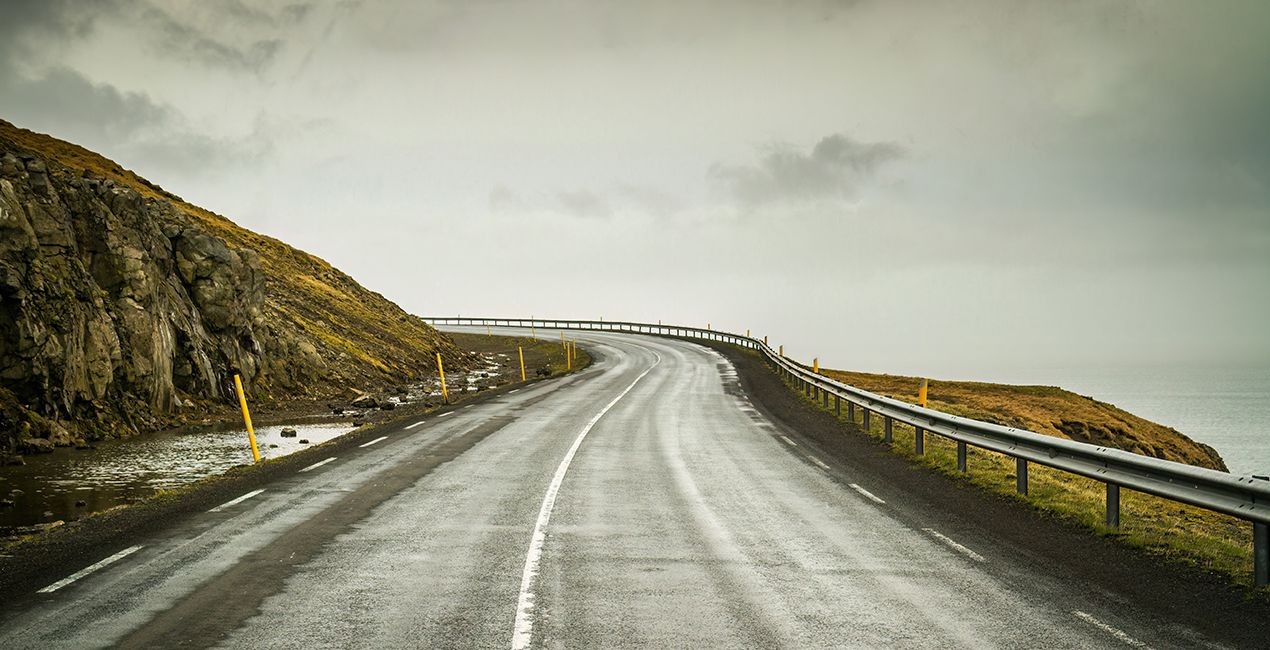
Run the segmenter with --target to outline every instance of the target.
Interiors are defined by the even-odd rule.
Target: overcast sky
[[[209,2],[4,0],[0,29],[0,117],[99,151],[189,200],[323,257],[416,314],[526,315],[669,321],[766,334],[796,356],[840,367],[952,377],[989,377],[1040,367],[1270,362],[1270,2],[665,2]]]

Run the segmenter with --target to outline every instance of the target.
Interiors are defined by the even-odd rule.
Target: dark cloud
[[[50,55],[63,43],[88,36],[93,30],[101,11],[115,4],[108,1],[84,6],[58,0],[15,0],[4,4],[4,20],[0,22],[0,114],[18,124],[55,132],[66,137],[94,140],[128,138],[138,131],[173,119],[171,110],[156,104],[143,94],[122,91],[108,84],[92,82],[76,71],[63,66],[49,66]]]
[[[151,36],[166,55],[178,57],[207,66],[258,72],[274,61],[284,42],[281,38],[258,39],[244,46],[236,46],[203,31],[171,12],[152,4],[142,4],[141,15],[151,28]],[[238,3],[230,3],[222,6],[220,17],[229,21],[271,25],[275,23],[273,17]]]
[[[788,144],[771,145],[755,165],[737,165],[715,164],[709,169],[709,176],[726,187],[735,199],[747,207],[771,203],[850,199],[862,183],[872,178],[881,166],[904,156],[906,151],[898,144],[886,142],[874,143],[857,141],[843,134],[836,133],[821,139],[807,154]]]
[[[16,124],[50,133],[115,155],[138,158],[160,168],[181,172],[215,169],[266,156],[272,149],[271,132],[258,127],[247,137],[237,139],[212,137],[191,128],[185,117],[169,105],[153,101],[146,93],[125,91],[110,84],[89,80],[76,70],[56,63],[62,45],[90,36],[102,21],[120,16],[142,17],[147,39],[171,54],[206,65],[242,71],[258,71],[275,57],[281,42],[275,39],[257,41],[243,48],[232,47],[203,33],[164,10],[141,0],[104,0],[85,5],[58,0],[11,0],[4,5],[4,20],[0,22],[0,115]],[[212,4],[218,20],[226,24],[253,22],[269,26],[303,19],[307,5],[293,5],[282,10],[277,18],[238,2]]]
[[[126,138],[140,131],[169,122],[173,119],[172,111],[151,101],[146,95],[122,91],[110,85],[91,82],[75,71],[62,67],[54,68],[36,78],[25,78],[11,67],[0,65],[0,114],[20,125],[37,124],[44,130],[56,126],[59,133],[74,132],[69,137],[83,134],[86,129],[115,138]]]

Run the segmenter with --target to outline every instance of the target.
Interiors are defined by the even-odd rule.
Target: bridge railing
[[[914,428],[915,453],[924,454],[925,433],[942,436],[956,442],[958,469],[967,471],[967,447],[972,446],[1003,454],[1016,460],[1016,491],[1027,495],[1030,462],[1103,482],[1106,487],[1106,525],[1119,527],[1121,487],[1241,518],[1253,524],[1254,583],[1259,586],[1270,584],[1270,481],[1250,476],[1236,476],[1220,471],[1144,456],[1113,448],[1064,439],[948,414],[872,393],[820,375],[771,348],[764,339],[705,328],[622,321],[515,318],[425,317],[426,321],[440,325],[469,325],[619,332],[701,339],[729,343],[760,351],[781,375],[813,398],[840,413],[845,404],[852,421],[859,409],[864,427],[868,431],[873,414],[883,418],[883,436],[889,444],[895,422]]]

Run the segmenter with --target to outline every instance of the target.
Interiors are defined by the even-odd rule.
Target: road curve
[[[584,372],[525,387],[469,408],[404,421],[377,440],[186,521],[155,525],[155,533],[81,574],[49,577],[54,590],[5,604],[0,619],[0,647],[463,648],[554,647],[1033,647],[1066,648],[1204,645],[1204,639],[1157,625],[1105,594],[1093,594],[1051,577],[1032,578],[1026,555],[985,547],[921,520],[921,507],[901,507],[891,486],[865,485],[751,406],[728,359],[695,343],[633,335],[570,332],[597,360]]]

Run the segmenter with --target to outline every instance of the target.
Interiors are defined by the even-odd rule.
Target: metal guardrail
[[[1029,462],[1103,482],[1106,486],[1106,525],[1119,528],[1121,487],[1233,516],[1253,523],[1254,584],[1262,587],[1270,583],[1270,481],[1144,456],[1112,448],[1073,441],[956,416],[868,392],[820,375],[771,348],[765,339],[693,327],[620,321],[548,319],[423,317],[433,324],[528,327],[633,333],[714,340],[761,351],[783,377],[792,380],[806,394],[830,407],[830,397],[839,416],[845,402],[852,422],[859,408],[863,425],[868,431],[872,413],[883,417],[884,439],[890,443],[895,422],[915,428],[915,453],[924,454],[925,432],[956,441],[958,469],[966,470],[968,445],[1003,454],[1016,460],[1016,491],[1027,495]]]

